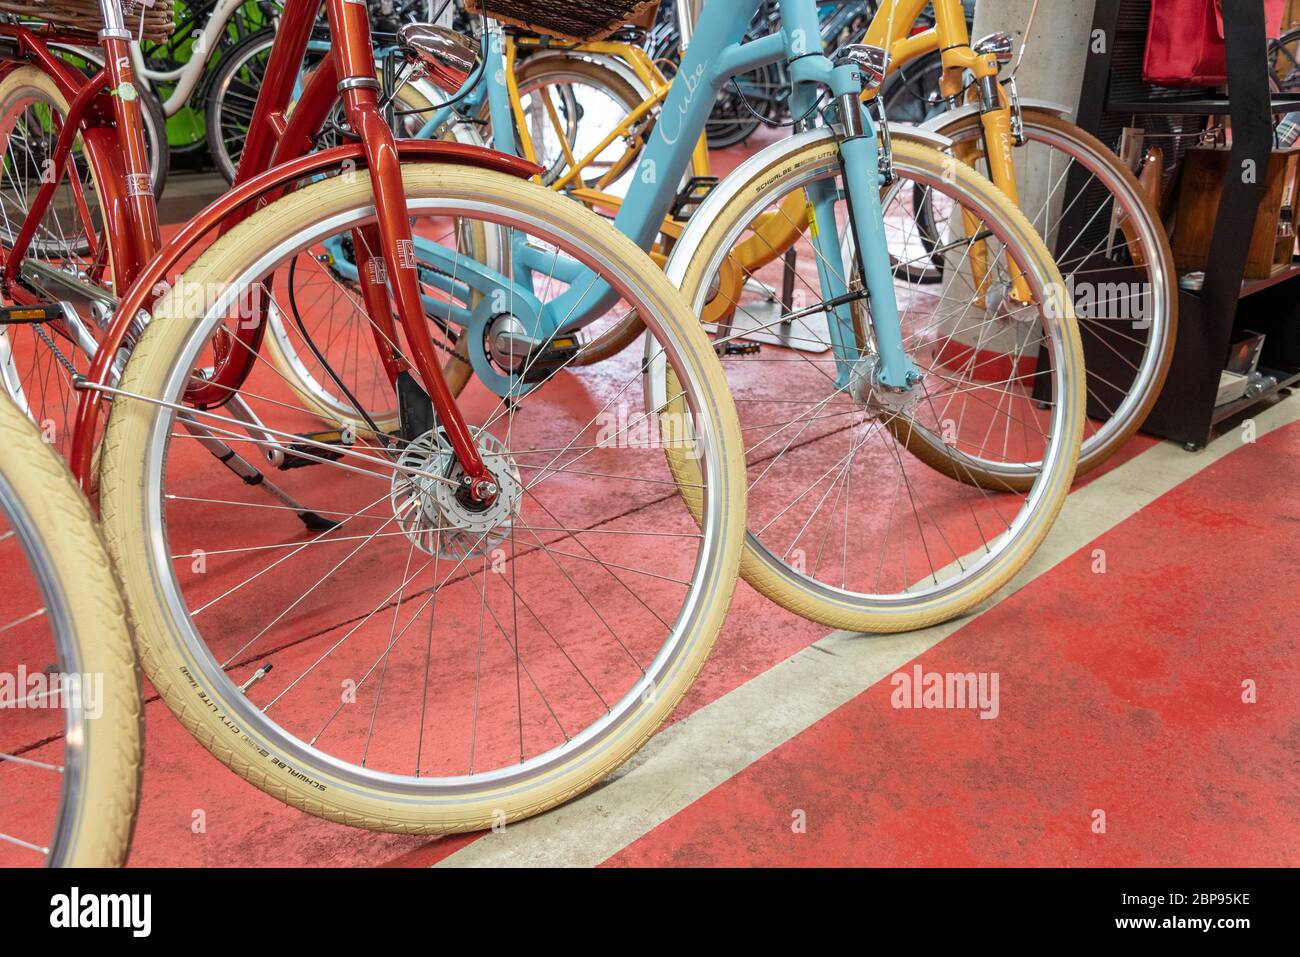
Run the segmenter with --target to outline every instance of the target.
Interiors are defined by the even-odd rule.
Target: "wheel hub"
[[[1009,280],[1002,279],[989,282],[985,300],[985,310],[988,317],[1009,324],[1025,324],[1037,320],[1033,311],[1024,309],[1024,304],[1018,301],[1014,294],[1014,284]]]
[[[895,389],[879,382],[879,356],[867,355],[856,362],[851,370],[848,391],[849,395],[863,407],[874,414],[898,415],[908,412],[919,403],[922,393],[919,381],[908,389]]]
[[[488,503],[479,502],[464,492],[467,479],[445,435],[436,428],[410,442],[397,460],[400,467],[393,475],[390,499],[398,525],[414,546],[429,555],[458,560],[489,553],[509,536],[523,496],[523,486],[514,460],[501,441],[489,433],[471,429],[482,459],[498,494]]]

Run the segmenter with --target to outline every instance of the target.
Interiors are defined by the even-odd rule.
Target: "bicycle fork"
[[[414,364],[428,392],[427,399],[415,391],[415,383],[399,372],[394,383],[403,412],[404,432],[429,424],[426,404],[430,401],[439,426],[444,431],[464,475],[464,491],[474,502],[489,504],[499,491],[480,455],[477,444],[447,384],[424,316],[417,274],[417,258],[404,194],[399,156],[392,131],[379,110],[380,84],[377,80],[368,19],[368,8],[351,0],[328,0],[330,19],[340,39],[335,51],[338,67],[338,86],[349,122],[363,143],[377,211],[379,251],[388,269],[371,271],[366,280],[380,286],[386,278]],[[379,328],[393,328],[386,296],[366,295],[367,305],[382,314],[372,316]],[[375,231],[354,234],[355,245],[360,250]]]
[[[870,387],[890,393],[908,393],[921,382],[922,376],[905,351],[879,193],[887,163],[882,166],[874,125],[859,101],[864,88],[861,66],[848,63],[831,64],[824,58],[807,58],[792,62],[792,79],[796,80],[797,101],[809,97],[799,73],[830,86],[842,124],[839,150],[858,272],[869,301],[875,356],[864,357],[853,319],[846,260],[842,251],[835,213],[836,189],[832,180],[815,183],[806,188],[810,239],[816,251],[819,278],[826,301],[840,303],[831,308],[830,333],[837,366],[837,386],[847,388],[862,358],[870,358],[873,364]]]
[[[1008,78],[1009,93],[998,80],[1000,66],[1010,60],[1011,38],[1004,34],[993,34],[976,44],[970,52],[970,67],[975,77],[974,94],[979,105],[984,157],[987,163],[989,177],[1014,205],[1020,205],[1013,152],[1014,147],[1023,145],[1024,135],[1014,77]],[[987,294],[993,276],[986,243],[979,243],[970,250],[972,277],[978,294]],[[1010,296],[1016,303],[1033,303],[1033,295],[1018,264],[1010,261],[1007,265],[1011,281]],[[957,145],[954,152],[961,162],[976,169],[981,154],[980,143],[976,141]],[[954,101],[963,90],[960,73],[945,71],[940,86],[941,93]],[[981,226],[970,213],[962,211],[967,237],[976,236]]]

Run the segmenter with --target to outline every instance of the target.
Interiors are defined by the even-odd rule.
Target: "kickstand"
[[[269,479],[257,468],[212,432],[197,422],[191,415],[180,413],[178,418],[182,424],[198,441],[207,450],[247,485],[260,487],[270,495],[295,512],[308,531],[323,532],[338,527],[339,523],[324,517],[302,505]]]

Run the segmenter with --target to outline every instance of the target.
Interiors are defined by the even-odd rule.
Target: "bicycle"
[[[890,50],[882,99],[886,118],[893,101],[909,102],[902,87],[941,68],[934,97],[927,96],[926,120],[917,130],[899,129],[896,136],[935,133],[967,164],[980,169],[1015,202],[1023,196],[1025,212],[1053,250],[1070,289],[1086,307],[1079,319],[1091,361],[1087,381],[1089,412],[1079,469],[1082,475],[1108,459],[1139,429],[1159,394],[1171,360],[1177,320],[1176,270],[1162,224],[1132,172],[1102,143],[1063,118],[1064,107],[1020,99],[1012,76],[999,81],[1000,68],[1011,60],[1014,48],[1009,35],[993,35],[971,44],[966,6],[957,0],[942,0],[925,19],[923,0],[892,0],[878,5],[862,42]],[[512,114],[522,155],[539,157],[552,185],[598,208],[617,210],[623,199],[585,182],[589,168],[601,173],[600,186],[618,172],[626,178],[649,132],[657,102],[642,102],[608,122],[585,120],[584,149],[578,149],[556,117],[562,110],[546,104],[547,84],[574,99],[619,88],[607,62],[576,63],[588,54],[582,47],[555,57],[527,81],[537,89],[529,101],[522,76],[506,87],[511,106],[492,111],[493,129]],[[1032,480],[1032,462],[1014,468],[961,470],[960,476],[995,490],[1012,485],[1024,490]],[[681,212],[693,211],[714,183],[702,178],[687,182],[665,224],[668,243],[681,236]],[[941,256],[911,257],[906,268],[917,283],[943,283]],[[634,323],[608,331],[590,355],[604,357],[636,339]],[[917,205],[917,229],[922,243],[935,246],[933,212]],[[489,49],[484,54],[512,64],[512,50],[528,41],[506,35],[502,53]],[[729,262],[732,274],[763,267],[738,255]],[[691,25],[695,10],[688,0],[678,10],[678,22]],[[442,110],[426,126],[423,136],[454,118]],[[1025,299],[1027,291],[1016,281],[1015,295]],[[986,143],[1006,143],[1007,147],[989,151]],[[604,94],[615,105],[627,97]],[[529,131],[544,129],[540,143]],[[797,208],[783,212],[798,219]]]
[[[914,300],[906,269],[897,260],[926,258],[918,235],[899,230],[897,219],[886,216],[871,233],[873,276],[864,282],[856,263],[856,235],[848,231],[845,200],[853,188],[824,174],[819,184],[783,189],[807,162],[826,170],[826,150],[837,163],[842,140],[823,125],[814,143],[803,134],[758,155],[764,159],[778,153],[784,160],[760,167],[782,190],[779,203],[762,207],[745,237],[726,235],[701,246],[698,234],[707,222],[730,222],[744,210],[715,204],[714,195],[748,203],[729,186],[741,170],[718,186],[685,223],[667,258],[670,270],[688,248],[700,263],[721,255],[703,285],[684,287],[714,337],[725,369],[760,368],[762,363],[786,360],[792,374],[802,364],[817,371],[813,380],[799,379],[799,397],[774,396],[786,380],[768,374],[755,383],[732,383],[748,434],[752,482],[761,484],[788,452],[800,453],[833,434],[802,420],[805,411],[815,422],[853,424],[888,456],[884,467],[906,474],[911,456],[899,457],[894,438],[879,438],[911,413],[926,389],[918,387],[915,346],[936,382],[962,380],[973,400],[997,395],[999,385],[1016,397],[1016,407],[968,419],[955,413],[951,430],[928,422],[926,435],[952,435],[954,448],[937,455],[958,472],[988,466],[993,453],[972,454],[983,431],[1022,418],[1023,385],[1036,380],[1017,369],[990,376],[984,363],[965,363],[959,341],[938,358],[955,364],[949,371],[928,352],[930,341],[950,341],[935,330],[936,309],[919,318],[892,304]],[[878,223],[882,195],[894,203],[904,186],[920,188],[979,225],[946,247],[956,265],[979,256],[986,270],[964,297],[953,295],[963,309],[989,302],[988,315],[961,323],[949,333],[1028,327],[1040,329],[1046,360],[1038,377],[1049,387],[1045,411],[1024,412],[1033,429],[1018,451],[1044,463],[1026,491],[1005,490],[1006,523],[984,519],[984,532],[969,519],[991,499],[983,490],[946,488],[947,503],[960,502],[957,516],[930,510],[903,530],[884,535],[886,504],[868,501],[854,502],[852,520],[872,527],[891,575],[874,575],[875,591],[861,584],[850,588],[847,557],[834,563],[838,590],[809,587],[825,544],[848,536],[822,534],[816,547],[782,543],[783,561],[761,560],[773,550],[763,541],[762,522],[752,525],[742,568],[748,580],[783,605],[832,626],[877,630],[905,629],[961,613],[994,591],[1042,539],[1072,475],[1071,439],[1081,377],[1068,302],[1058,309],[1060,275],[1031,229],[990,184],[929,148],[899,140],[890,154],[875,145],[875,130],[864,125],[862,134],[846,137],[856,170],[866,169],[870,187],[859,186],[852,199],[858,223]],[[718,25],[723,13],[706,7],[704,19],[712,17],[703,50],[687,62],[694,84],[675,77],[662,106],[665,115],[681,118],[680,125],[657,123],[630,171],[614,223],[644,248],[652,248],[678,193],[662,184],[681,182],[694,153],[706,114],[701,99],[727,82],[726,70],[738,65],[750,69],[788,56],[781,33],[742,43],[730,25]],[[480,34],[481,65],[456,96],[471,116],[480,82],[492,114],[494,143],[508,152],[528,152],[511,141],[525,125],[495,119],[510,114],[512,71],[501,67],[510,48],[508,33],[489,25]],[[293,362],[280,367],[299,396],[311,396],[319,417],[334,427],[355,428],[364,421],[299,333]],[[493,342],[502,328],[470,325],[465,329],[453,318],[457,359],[500,396],[508,392],[511,380],[495,356],[479,344]],[[285,328],[308,331],[310,340],[336,342],[328,362],[353,367],[373,362],[339,337],[350,325],[348,309],[298,316],[291,305],[281,313]],[[803,70],[825,68],[805,82],[795,114],[813,118],[821,104],[807,94],[836,70],[844,87],[873,74],[876,53],[851,47],[836,61],[808,55]],[[936,565],[934,596],[909,593],[921,574],[914,561],[926,551],[915,530],[925,527],[921,535],[947,540],[957,552],[955,569]],[[992,294],[1003,287],[999,272],[1031,272],[1038,289],[1026,303]],[[568,337],[576,328],[521,325],[508,333],[541,349],[554,336]],[[803,484],[771,511],[786,520],[824,497],[818,491],[809,501]],[[574,340],[573,353],[556,364],[560,369],[575,369],[590,350],[603,348],[607,324],[592,339]],[[364,274],[341,243],[329,251],[330,267],[349,282]],[[672,389],[660,365],[651,362],[652,406],[671,408]],[[437,249],[426,250],[416,236],[415,261],[446,273]],[[971,539],[988,542],[988,562],[961,563]],[[697,480],[689,464],[669,455],[675,478],[687,489]],[[780,13],[807,25],[812,18],[793,0]],[[810,518],[805,512],[784,533],[805,534]],[[377,424],[396,414],[390,405],[367,413]],[[788,429],[775,437],[762,427],[772,420]],[[789,410],[756,419],[747,409]],[[521,9],[504,14],[519,20],[537,16]],[[792,257],[816,271],[800,276]],[[843,491],[836,500],[839,515],[847,514]],[[761,311],[742,301],[747,296],[762,300]],[[893,370],[884,372],[885,353],[892,354]],[[904,351],[894,336],[913,337]],[[829,307],[794,302],[798,295]],[[833,402],[837,408],[823,416],[816,411]],[[850,454],[851,472],[865,465]],[[833,316],[810,328],[812,316]],[[431,302],[430,316],[446,322]],[[901,508],[894,506],[893,523],[899,525]],[[436,111],[425,128],[442,122]],[[741,167],[746,171],[759,162],[758,156]],[[878,333],[872,317],[883,312]],[[504,4],[493,4],[494,14],[503,14]],[[570,193],[583,196],[585,187],[575,186]],[[772,346],[790,351],[771,356]],[[574,42],[572,36],[550,42]]]
[[[136,814],[142,761],[142,705],[131,636],[121,595],[89,508],[69,478],[63,464],[17,407],[0,397],[0,545],[0,565],[6,572],[6,610],[0,629],[4,636],[3,684],[0,688],[0,866],[113,867],[125,864]]]
[[[161,197],[169,171],[172,151],[186,152],[202,144],[202,114],[196,114],[191,103],[205,94],[209,67],[215,69],[233,43],[261,22],[268,22],[274,6],[239,0],[203,0],[198,4],[174,4],[169,7],[173,19],[166,31],[134,35],[130,47],[134,73],[138,81],[150,175],[156,197]],[[96,46],[83,43],[77,46],[50,44],[59,57],[91,79],[105,63]],[[18,13],[30,9],[29,4],[11,3],[7,6]],[[197,117],[199,137],[196,144],[192,129]]]
[[[109,549],[137,622],[142,662],[159,693],[210,751],[255,785],[307,812],[366,828],[428,832],[482,828],[536,813],[587,789],[634,753],[675,706],[707,656],[731,599],[743,530],[744,486],[734,409],[702,330],[659,270],[603,220],[528,180],[536,166],[465,144],[395,140],[382,112],[366,9],[338,0],[327,5],[335,42],[286,117],[317,11],[311,0],[288,3],[234,187],[136,269],[130,244],[153,219],[152,194],[139,196],[145,221],[92,234],[112,251],[114,294],[75,387],[80,396],[68,441],[69,458],[83,488],[97,487]],[[566,418],[564,381],[549,374],[568,347],[529,353],[497,336],[515,380],[508,402],[489,394],[454,400],[438,366],[447,338],[421,307],[436,291],[450,317],[486,317],[501,296],[522,317],[580,307],[586,318],[635,308],[680,377],[679,420],[643,406],[640,366],[624,368],[607,402],[616,426],[602,438],[599,409]],[[344,290],[364,314],[354,331],[369,337],[387,372],[382,385],[331,366],[348,395],[385,396],[399,411],[387,430],[354,398],[356,430],[311,431],[313,415],[257,350],[278,295],[336,289],[324,243],[335,237],[348,244],[366,282]],[[127,194],[121,175],[148,175],[117,144],[142,141],[136,114],[113,126],[87,106],[131,78],[118,2],[98,3],[109,76],[86,82],[46,60],[47,32],[10,25],[22,61],[5,69],[53,72],[73,87],[54,153],[56,179],[83,172],[66,160],[78,136],[85,143],[85,180],[101,198]],[[64,297],[52,303],[15,281],[5,327],[62,336],[80,311]],[[692,491],[701,521],[680,504],[663,446],[689,451],[704,477]],[[531,258],[537,282],[524,287],[490,266],[489,241]],[[413,239],[443,241],[448,271],[433,278],[406,268]],[[310,152],[342,89],[349,132],[338,147]],[[405,50],[414,67],[444,75],[415,34]],[[6,274],[30,271],[30,245],[7,249]],[[45,214],[57,184],[41,183],[33,213]],[[616,436],[644,426],[635,442]]]

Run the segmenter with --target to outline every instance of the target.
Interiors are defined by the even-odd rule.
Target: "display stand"
[[[1172,363],[1164,389],[1143,430],[1198,450],[1228,423],[1300,380],[1300,265],[1294,265],[1264,280],[1243,281],[1248,249],[1264,187],[1264,175],[1272,143],[1272,114],[1300,108],[1300,95],[1269,93],[1263,0],[1243,0],[1225,5],[1225,40],[1229,92],[1169,90],[1144,83],[1141,72],[1150,0],[1098,0],[1077,118],[1078,124],[1114,147],[1123,126],[1141,126],[1158,136],[1167,129],[1167,118],[1227,115],[1231,121],[1231,151],[1201,290],[1179,292],[1179,327]],[[1258,371],[1275,376],[1278,384],[1264,392],[1216,407],[1218,384],[1234,336],[1249,329],[1266,335]],[[1254,178],[1241,171],[1256,170]]]

